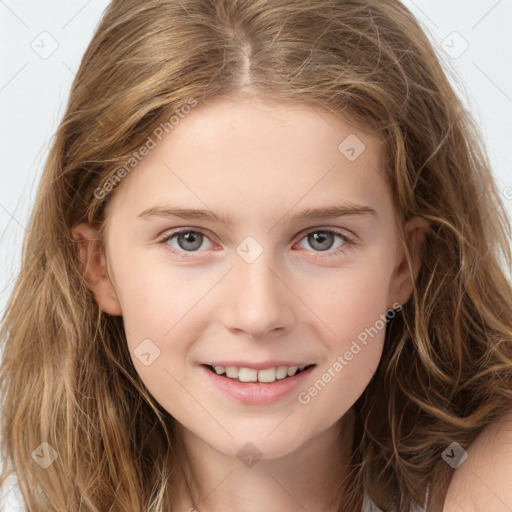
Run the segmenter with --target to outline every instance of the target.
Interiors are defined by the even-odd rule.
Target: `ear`
[[[104,255],[101,249],[101,240],[98,231],[94,229],[87,223],[82,223],[72,228],[72,235],[77,245],[79,257],[88,287],[92,291],[100,309],[111,315],[118,316],[122,316],[122,310],[114,287],[109,277]]]
[[[413,217],[404,225],[404,231],[405,241],[410,252],[411,256],[412,276],[411,270],[405,249],[400,243],[399,256],[392,278],[390,285],[389,304],[387,309],[392,309],[396,308],[396,303],[403,305],[409,300],[413,292],[415,282],[419,273],[421,266],[421,250],[426,234],[430,230],[430,225],[428,221],[421,217]]]

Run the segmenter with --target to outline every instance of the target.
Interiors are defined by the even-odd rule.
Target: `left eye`
[[[312,247],[318,251],[323,252],[333,248],[334,240],[337,237],[341,239],[343,243],[342,243],[333,249],[338,249],[351,241],[348,238],[342,234],[336,231],[332,230],[319,230],[308,233],[302,240],[307,240],[308,244]]]
[[[340,232],[329,229],[322,229],[309,232],[301,239],[301,243],[304,239],[316,252],[325,252],[331,249],[342,249],[347,245],[351,245],[351,240]],[[197,252],[202,247],[205,240],[209,240],[205,233],[194,230],[183,230],[173,232],[164,236],[159,243],[166,244],[175,238],[178,246],[171,245],[173,252]],[[333,248],[335,237],[341,239],[341,243]],[[337,253],[339,251],[335,250],[331,252]]]

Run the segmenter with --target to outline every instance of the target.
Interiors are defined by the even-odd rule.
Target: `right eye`
[[[180,229],[168,233],[158,241],[160,243],[166,245],[173,252],[181,255],[188,252],[203,252],[199,250],[205,240],[209,240],[206,235],[206,234],[200,231],[188,229]],[[177,246],[167,243],[175,238]]]

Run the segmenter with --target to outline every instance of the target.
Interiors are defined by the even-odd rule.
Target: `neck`
[[[276,459],[269,460],[261,459],[251,467],[246,467],[236,458],[229,457],[216,450],[187,430],[181,431],[189,470],[196,484],[191,496],[183,482],[179,510],[194,512],[237,512],[241,510],[252,512],[264,510],[280,510],[280,512],[296,512],[297,508],[317,512],[334,512],[337,499],[335,491],[344,492],[344,481],[348,475],[348,465],[352,450],[354,414],[351,410],[331,427],[305,442],[298,450]]]

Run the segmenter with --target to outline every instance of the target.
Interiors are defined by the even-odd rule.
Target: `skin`
[[[381,329],[308,404],[299,403],[295,390],[275,404],[246,405],[212,387],[197,364],[211,360],[304,360],[318,365],[298,391],[308,390],[348,349],[359,334],[376,323],[387,310],[407,302],[420,266],[419,249],[429,225],[416,217],[405,225],[406,240],[413,254],[413,276],[398,237],[392,198],[381,167],[382,144],[376,136],[357,129],[331,112],[320,112],[307,105],[277,104],[261,100],[222,99],[198,106],[169,133],[120,184],[107,205],[106,254],[98,253],[91,241],[99,235],[84,222],[73,229],[83,263],[87,265],[87,280],[100,307],[110,315],[122,315],[134,366],[153,396],[181,425],[186,446],[199,477],[199,511],[251,511],[269,510],[296,511],[298,506],[310,511],[331,510],[332,485],[341,480],[332,467],[347,464],[353,433],[351,408],[368,384],[382,355],[385,329]],[[231,217],[233,225],[198,219],[154,217],[143,219],[136,216],[156,204],[221,211]],[[316,220],[291,220],[299,210],[342,203],[365,205],[374,209],[377,215],[355,215]],[[205,233],[200,249],[177,236],[162,244],[158,241],[176,227]],[[350,162],[337,146],[353,133],[367,146],[358,158]],[[137,346],[148,337],[161,353],[148,367],[133,355]],[[254,238],[264,252],[249,264],[235,250],[248,235]],[[248,441],[257,447],[262,459],[247,468],[236,455]],[[355,242],[351,244],[336,236],[318,244],[308,234],[324,232],[325,228],[335,229]],[[193,506],[184,498],[182,511]],[[181,257],[169,250],[181,251]]]
[[[444,504],[443,512],[510,512],[512,507],[512,411],[511,409],[485,428],[467,450],[468,456],[464,462],[454,470]]]

